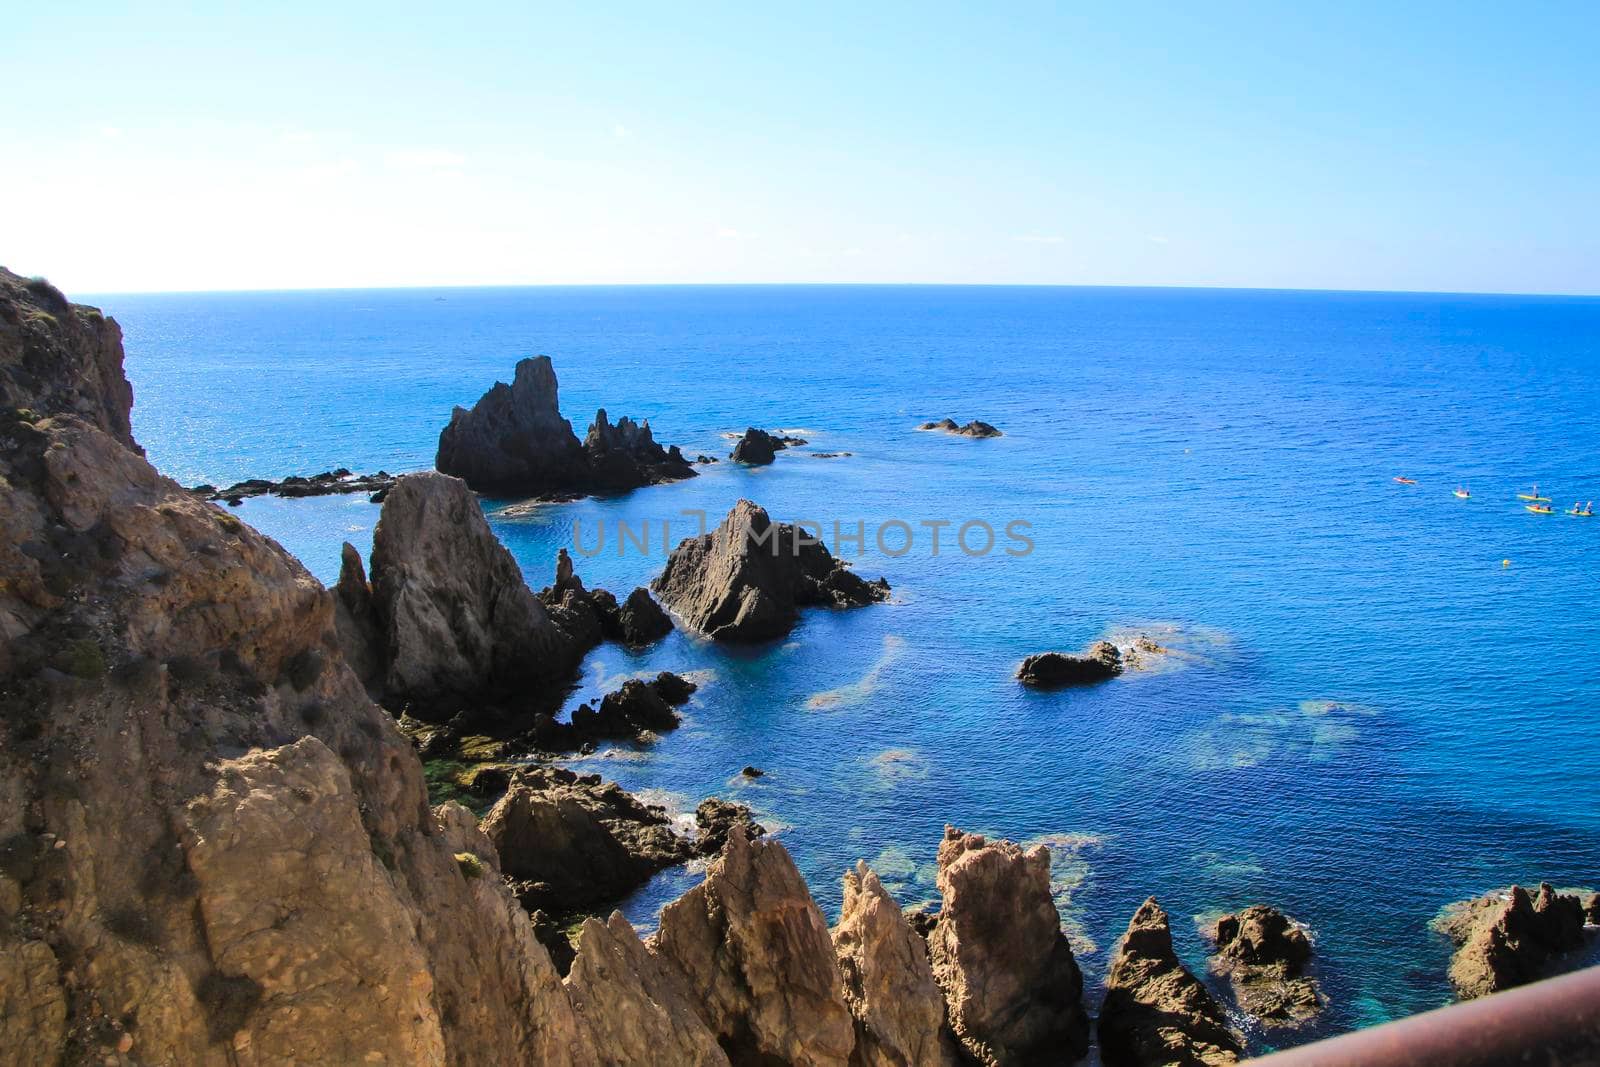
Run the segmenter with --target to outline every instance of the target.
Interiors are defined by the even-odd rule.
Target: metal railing
[[[1593,967],[1249,1061],[1266,1067],[1575,1067],[1600,1064],[1600,967]]]

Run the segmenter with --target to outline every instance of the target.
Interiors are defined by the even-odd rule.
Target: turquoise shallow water
[[[894,603],[847,613],[814,613],[781,645],[735,652],[677,635],[639,655],[607,647],[590,657],[579,699],[636,670],[696,670],[707,680],[683,728],[648,749],[609,750],[584,765],[685,807],[711,792],[746,800],[780,831],[826,909],[837,908],[841,871],[867,857],[907,904],[933,896],[932,860],[943,824],[1056,844],[1063,910],[1092,981],[1138,902],[1153,892],[1173,913],[1181,953],[1204,962],[1189,917],[1265,900],[1311,924],[1333,1005],[1317,1035],[1441,1004],[1448,947],[1426,929],[1439,906],[1512,880],[1600,883],[1595,593],[1600,521],[1527,515],[1513,494],[1537,480],[1561,506],[1600,496],[1600,299],[1221,291],[877,287],[689,287],[101,296],[126,329],[137,435],[160,467],[187,483],[321,471],[426,468],[452,404],[469,403],[524,354],[550,353],[562,382],[563,409],[581,433],[596,407],[649,418],[662,440],[725,456],[724,432],[750,425],[796,429],[812,443],[759,471],[718,464],[690,482],[510,516],[488,501],[491,520],[536,587],[548,583],[556,549],[607,524],[606,551],[577,561],[584,580],[625,592],[661,569],[661,522],[675,539],[745,496],[782,518],[868,526],[858,570],[894,583]],[[1022,656],[1143,627],[1182,652],[1157,670],[1089,690],[1030,694],[1010,679]],[[357,498],[248,502],[239,512],[331,581],[343,539],[366,549],[378,509]],[[1032,554],[967,557],[945,540],[935,557],[923,520],[1029,522]],[[994,421],[1008,436],[983,442],[913,431],[916,422],[946,416]],[[678,873],[653,884],[627,908],[643,924],[693,876]],[[905,556],[878,553],[869,531],[898,518],[918,533]],[[651,523],[652,553],[615,553],[615,522]],[[769,771],[755,784],[734,777],[747,762]]]

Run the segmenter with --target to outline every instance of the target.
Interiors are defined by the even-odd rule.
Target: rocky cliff
[[[559,410],[558,383],[549,357],[539,356],[518,362],[512,384],[497,383],[470,409],[457,407],[440,436],[435,465],[438,471],[463,478],[474,490],[498,495],[566,499],[593,493],[612,493],[695,476],[695,472],[676,447],[664,448],[655,441],[648,423],[638,424],[626,417],[612,425],[602,408],[581,443]]]
[[[368,699],[336,640],[333,598],[276,544],[152,470],[128,437],[130,392],[121,374],[117,326],[49,288],[4,275],[0,298],[0,670],[0,988],[7,990],[6,1022],[27,1020],[26,1047],[39,1062],[259,1063],[380,1061],[417,1063],[590,1062],[571,1006],[524,913],[497,877],[468,879],[454,855],[488,848],[463,808],[428,809],[420,764],[389,716]]]
[[[887,600],[890,588],[885,580],[865,581],[832,555],[825,546],[793,524],[773,523],[765,510],[748,500],[739,500],[716,530],[684,541],[675,548],[652,587],[688,626],[719,641],[754,642],[786,636],[799,619],[799,609],[806,606],[853,607]]]

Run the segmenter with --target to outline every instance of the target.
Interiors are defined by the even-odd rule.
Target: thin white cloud
[[[1157,235],[1147,235],[1147,240],[1152,243],[1161,245],[1165,245],[1169,243],[1169,239],[1165,236]]]
[[[619,139],[630,137],[632,132],[627,126],[620,123],[615,123],[612,129],[613,136]]]
[[[719,227],[716,232],[716,236],[720,239],[729,240],[736,240],[743,239],[747,236],[737,229],[730,227]]]
[[[1059,244],[1064,243],[1065,237],[1054,235],[1028,234],[1016,236],[1015,240],[1022,243],[1035,244]]]

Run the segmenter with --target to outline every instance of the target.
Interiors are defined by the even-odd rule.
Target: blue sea
[[[1053,845],[1059,905],[1093,990],[1132,911],[1153,893],[1171,913],[1180,954],[1203,969],[1199,920],[1255,901],[1275,904],[1311,927],[1331,1008],[1304,1040],[1444,1004],[1449,946],[1428,927],[1441,905],[1515,881],[1600,884],[1600,670],[1596,594],[1600,519],[1530,515],[1515,496],[1537,482],[1559,509],[1600,496],[1600,300],[1514,296],[1006,287],[610,287],[99,296],[125,328],[136,434],[157,466],[187,484],[319,472],[427,469],[453,404],[469,404],[527,354],[553,357],[564,410],[581,436],[596,408],[649,419],[660,440],[725,458],[729,433],[754,424],[808,439],[763,470],[718,463],[688,482],[533,510],[485,500],[490,520],[536,589],[551,580],[557,548],[572,547],[584,581],[624,594],[661,570],[663,549],[746,496],[779,518],[867,532],[855,568],[893,583],[893,603],[843,613],[811,612],[787,641],[740,652],[678,634],[637,655],[607,645],[590,656],[574,704],[642,671],[692,671],[704,682],[681,729],[651,745],[610,748],[577,763],[685,811],[711,793],[748,802],[788,846],[826,911],[837,912],[841,872],[864,857],[906,905],[936,897],[934,854],[944,825]],[[331,582],[346,539],[366,552],[379,509],[360,497],[248,501],[237,511]],[[1038,694],[1012,680],[1024,655],[1143,631],[1175,651],[1155,667],[1094,688]],[[665,874],[626,906],[641,926],[698,875]],[[942,416],[994,422],[1007,436],[979,441],[913,429]],[[998,532],[992,552],[968,556],[954,542],[958,526],[976,519]],[[649,531],[649,552],[617,550],[618,523]],[[1010,522],[1024,522],[1033,551],[1007,555]]]

